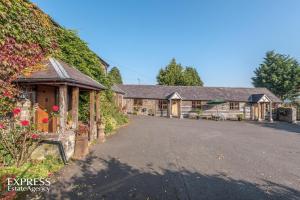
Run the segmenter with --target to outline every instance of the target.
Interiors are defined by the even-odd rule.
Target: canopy
[[[224,99],[213,99],[215,100],[211,100],[206,103],[210,105],[215,105],[222,104],[226,102]]]
[[[78,86],[79,88],[83,88],[91,90],[102,90],[107,89],[102,84],[88,76],[84,74],[75,68],[64,62],[60,60],[53,58],[48,58],[42,63],[43,67],[41,70],[33,72],[26,76],[22,76],[18,78],[15,82],[25,84],[23,83],[32,84],[42,84],[59,85],[64,84],[72,86]]]

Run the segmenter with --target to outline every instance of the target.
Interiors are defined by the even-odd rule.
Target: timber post
[[[91,141],[95,139],[95,133],[94,129],[95,125],[95,91],[90,91],[90,110],[89,108],[90,112],[90,121],[89,126],[90,124],[89,131],[89,140]]]
[[[180,99],[178,104],[178,108],[179,114],[178,112],[179,116],[179,119],[182,119],[183,118],[182,111],[182,99]]]
[[[172,118],[172,101],[170,98],[169,102],[168,111],[169,118]]]
[[[73,87],[72,90],[72,128],[76,130],[78,129],[78,115],[79,109],[78,111],[79,103],[79,88],[77,87]]]
[[[263,120],[261,118],[261,111],[262,113],[261,108],[261,103],[258,103],[258,121],[259,121]]]
[[[100,100],[101,102],[101,95],[100,91],[97,91],[96,96],[96,118],[97,132],[97,136],[98,142],[102,143],[105,142],[105,139],[104,126],[102,122],[100,110],[101,108]]]
[[[270,101],[269,108],[269,113],[270,111],[269,118],[269,122],[272,123],[273,123],[273,116],[272,105],[272,101]]]
[[[255,106],[253,103],[251,106],[251,111],[250,112],[251,116],[251,120],[255,120]]]
[[[60,133],[64,133],[66,129],[67,113],[67,87],[66,85],[62,85],[60,86],[59,87],[59,119]]]

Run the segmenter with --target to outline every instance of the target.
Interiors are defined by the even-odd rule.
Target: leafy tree
[[[113,83],[120,84],[122,84],[123,83],[120,71],[117,67],[113,67],[109,72],[108,74],[111,79]]]
[[[176,63],[176,61],[174,57],[168,65],[167,65],[165,69],[160,69],[159,73],[157,77],[157,81],[159,85],[183,85],[184,81],[183,76],[183,68],[181,65],[181,64]]]
[[[186,69],[184,71],[183,76],[184,74],[184,79],[185,85],[194,86],[203,86],[203,83],[201,79],[198,74],[197,70],[195,68],[191,67],[186,67]]]
[[[288,55],[279,54],[272,51],[268,51],[266,55],[262,64],[254,71],[255,75],[252,79],[254,87],[265,87],[267,88],[283,100],[287,99],[292,100],[299,95],[300,81],[300,66],[296,59],[293,58]]]
[[[187,67],[185,68],[181,66],[183,65],[176,63],[176,61],[174,57],[169,64],[164,68],[160,69],[160,70],[157,76],[157,81],[159,85],[181,85],[185,86],[194,85],[202,86],[203,84],[195,68],[191,67]]]

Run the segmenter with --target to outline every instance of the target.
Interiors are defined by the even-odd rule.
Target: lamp
[[[28,93],[24,91],[21,91],[20,94],[19,93],[17,100],[18,98],[18,100],[22,105],[23,107],[23,105],[26,101],[28,98]]]

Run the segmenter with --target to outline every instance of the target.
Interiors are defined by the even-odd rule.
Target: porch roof
[[[124,96],[125,92],[116,85],[114,85],[110,88],[116,93],[123,94]]]
[[[255,103],[259,103],[261,101],[265,101],[269,102],[270,100],[270,99],[267,95],[263,94],[255,94],[251,95],[251,96],[249,100],[250,102]]]
[[[179,92],[175,92],[171,93],[171,94],[167,96],[167,99],[171,100],[176,99],[182,99],[182,97],[177,93]]]
[[[52,58],[50,58],[43,62],[44,68],[38,71],[34,72],[27,76],[21,76],[14,82],[18,83],[35,84],[55,84],[53,85],[65,84],[75,86],[82,88],[96,90],[100,90],[107,89],[103,85],[98,82],[90,77],[84,74],[75,68],[60,60]]]
[[[265,94],[272,102],[276,102],[278,103],[283,102],[279,98],[266,88],[243,88],[221,87],[212,87],[190,86],[173,86],[151,85],[118,85],[118,87],[122,89],[125,93],[124,98],[132,98],[155,99],[167,99],[172,93],[177,92],[182,98],[182,100],[207,100],[205,101],[216,99],[223,99],[226,101],[230,101],[251,102],[250,97],[254,94]]]

